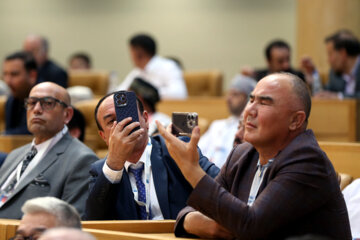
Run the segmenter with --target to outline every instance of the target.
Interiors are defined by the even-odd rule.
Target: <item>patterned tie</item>
[[[30,162],[34,157],[37,153],[37,151],[35,147],[33,146],[30,151],[26,154],[24,160],[22,161],[22,165],[20,173],[20,178],[21,176],[29,164]],[[15,178],[9,185],[6,189],[5,191],[8,193],[10,193],[14,188],[17,182],[17,178]]]
[[[145,203],[146,203],[146,195],[145,186],[143,182],[142,181],[142,173],[144,169],[144,164],[141,164],[143,165],[139,168],[135,169],[130,167],[129,170],[134,176],[136,181],[136,185],[138,190],[138,201]],[[140,206],[139,204],[140,212],[140,216],[142,220],[147,220],[147,216],[146,207],[144,206]]]

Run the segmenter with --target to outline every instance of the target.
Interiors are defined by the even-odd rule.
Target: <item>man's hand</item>
[[[144,134],[144,129],[141,128],[137,130],[130,134],[133,129],[141,125],[139,122],[130,123],[132,119],[130,117],[125,119],[118,123],[115,121],[110,131],[109,144],[109,153],[106,162],[111,169],[119,171],[123,168],[125,161],[129,159],[133,152],[135,146],[138,142],[137,139]],[[128,125],[126,124],[131,123]]]
[[[156,121],[157,126],[160,134],[164,137],[167,148],[171,156],[175,161],[185,177],[190,184],[195,187],[200,180],[206,173],[202,169],[199,164],[199,155],[197,149],[197,144],[199,140],[200,136],[200,131],[199,127],[195,127],[192,132],[191,141],[187,143],[182,141],[173,135],[172,136],[171,131],[172,123],[168,127],[166,131],[159,121]]]
[[[245,66],[241,68],[240,73],[245,76],[247,76],[253,78],[255,76],[255,72],[254,68],[253,68],[250,66]]]
[[[301,68],[305,75],[312,75],[316,70],[315,64],[313,63],[312,59],[308,56],[304,56],[303,58],[302,56],[301,63]]]
[[[197,212],[191,212],[186,215],[184,221],[183,225],[186,232],[200,237],[201,238],[210,238],[233,239],[234,237],[229,231],[220,225],[215,221],[199,212],[195,211]]]

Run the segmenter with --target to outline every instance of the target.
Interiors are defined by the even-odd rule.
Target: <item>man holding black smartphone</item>
[[[107,220],[164,219],[175,219],[178,213],[185,205],[192,188],[186,180],[170,155],[161,136],[149,137],[147,132],[148,128],[148,115],[140,101],[136,99],[138,122],[132,122],[132,117],[127,117],[117,123],[114,96],[118,93],[111,93],[102,98],[97,105],[95,111],[95,118],[99,129],[99,133],[108,146],[109,152],[106,158],[94,163],[91,168],[90,193],[86,205],[86,216],[88,220]],[[219,169],[211,163],[199,151],[199,163],[203,170],[212,177],[217,176]],[[126,112],[135,112],[127,108]],[[138,127],[140,129],[132,131]]]

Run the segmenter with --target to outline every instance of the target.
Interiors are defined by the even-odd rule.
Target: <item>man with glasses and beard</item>
[[[25,107],[27,111],[27,125],[29,130],[34,136],[33,142],[12,151],[7,157],[0,171],[0,218],[5,218],[20,219],[22,215],[21,208],[25,201],[34,197],[51,196],[61,199],[71,204],[82,214],[84,210],[88,184],[87,183],[90,165],[98,159],[92,151],[82,143],[76,139],[71,137],[66,125],[71,119],[73,115],[73,110],[70,104],[70,97],[66,90],[59,85],[49,82],[45,82],[35,86],[31,91],[28,98],[25,101]]]

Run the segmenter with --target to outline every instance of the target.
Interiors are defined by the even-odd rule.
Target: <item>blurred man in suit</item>
[[[49,44],[48,40],[44,37],[39,35],[33,34],[29,34],[26,38],[23,44],[23,49],[28,52],[32,53],[35,59],[38,66],[38,72],[37,83],[48,81],[53,82],[65,88],[69,87],[68,86],[68,75],[64,70],[51,60],[50,60],[48,56],[49,48]]]
[[[316,234],[325,236],[335,239],[351,239],[351,235],[348,216],[344,200],[339,187],[335,171],[331,163],[319,146],[312,131],[306,129],[311,107],[311,98],[306,84],[296,76],[288,73],[270,74],[261,80],[250,95],[250,99],[244,111],[244,121],[245,129],[244,138],[246,142],[237,146],[231,153],[216,180],[207,177],[197,163],[198,158],[194,149],[199,138],[199,128],[195,128],[189,143],[183,143],[175,138],[159,124],[159,133],[164,136],[169,151],[184,175],[194,188],[187,203],[190,207],[184,209],[178,214],[175,235],[180,236],[191,234],[206,238],[271,239],[284,239],[288,237],[309,234]]]
[[[325,38],[325,41],[329,63],[331,68],[329,74],[329,79],[324,91],[319,92],[315,96],[319,98],[330,98],[334,99],[353,98],[360,98],[360,43],[357,37],[351,32],[347,30],[341,30]],[[316,67],[312,62],[306,68],[308,73],[316,72]]]
[[[36,83],[37,75],[37,66],[35,61],[31,54],[26,52],[16,52],[6,57],[3,64],[3,78],[9,87],[11,91],[11,95],[8,96],[5,107],[5,134],[30,134],[27,127],[26,118],[26,110],[24,107],[24,99],[28,97],[31,89]]]
[[[42,234],[45,230],[53,228],[64,227],[69,227],[79,229],[81,229],[81,221],[79,214],[74,207],[63,201],[54,197],[38,197],[26,201],[24,205],[21,208],[21,210],[24,214],[16,231],[14,238],[14,240],[33,239],[38,239]]]
[[[25,107],[27,110],[27,123],[29,131],[34,135],[33,142],[12,151],[7,157],[0,170],[0,218],[8,218],[19,219],[22,215],[20,209],[26,200],[36,197],[45,196],[53,196],[66,201],[71,204],[82,214],[84,210],[88,186],[88,173],[91,164],[97,160],[96,154],[91,150],[78,140],[71,137],[66,125],[71,119],[73,114],[73,110],[70,106],[70,98],[66,90],[57,84],[49,82],[45,82],[34,86],[25,102]]]
[[[113,95],[113,92],[100,100],[95,109],[95,118],[99,129],[99,133],[108,146],[108,153],[107,157],[94,163],[91,168],[90,191],[86,206],[86,219],[91,220],[103,220],[170,219],[175,219],[179,211],[185,206],[188,196],[192,189],[169,154],[161,136],[148,137],[148,115],[139,99],[137,99],[137,108],[139,122],[131,122],[130,116],[117,123]],[[216,176],[220,170],[198,151],[200,167],[212,177]],[[141,128],[133,132],[136,127]]]
[[[282,40],[274,40],[269,43],[266,47],[264,52],[267,64],[267,68],[263,69],[257,69],[255,70],[251,68],[247,67],[242,69],[242,74],[252,77],[258,81],[267,75],[272,73],[281,72],[288,72],[296,75],[302,79],[304,79],[304,74],[299,71],[294,70],[291,66],[291,50],[289,44]]]

